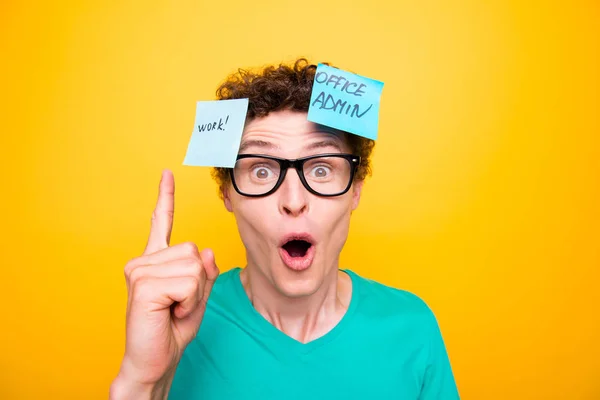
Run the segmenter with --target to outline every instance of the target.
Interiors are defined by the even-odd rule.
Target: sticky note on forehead
[[[383,86],[383,82],[378,81],[319,63],[315,76],[308,113],[308,120],[317,123],[345,131],[371,139],[377,139],[380,99]]]
[[[235,164],[240,144],[248,107],[248,99],[231,99],[233,100],[201,101],[197,102],[194,127],[183,165],[198,166],[226,167],[232,168]]]

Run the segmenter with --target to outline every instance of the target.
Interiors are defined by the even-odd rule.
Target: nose
[[[295,169],[290,168],[287,173],[278,191],[279,195],[279,207],[280,211],[283,215],[287,215],[295,217],[299,216],[308,211],[308,203],[310,194],[304,187]]]

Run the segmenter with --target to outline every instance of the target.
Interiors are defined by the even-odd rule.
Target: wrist
[[[152,400],[153,384],[145,384],[136,382],[119,374],[112,383],[110,387],[109,400],[123,400],[136,398],[141,400],[143,399]]]
[[[110,387],[109,400],[128,400],[133,399],[138,400],[166,400],[168,396],[168,392],[170,387],[171,379],[167,379],[154,383],[143,383],[127,377],[120,373],[119,374],[112,383]]]

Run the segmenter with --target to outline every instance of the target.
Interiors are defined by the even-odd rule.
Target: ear
[[[229,212],[233,212],[233,210],[230,195],[229,191],[230,187],[230,185],[226,185],[222,190],[223,199],[225,207]]]
[[[356,210],[358,206],[360,200],[362,189],[364,182],[364,180],[358,180],[353,183],[352,202],[352,211]]]

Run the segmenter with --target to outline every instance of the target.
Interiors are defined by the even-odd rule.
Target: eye
[[[332,170],[328,167],[323,165],[318,165],[320,166],[316,166],[310,171],[310,175],[316,178],[324,178],[328,177]]]
[[[272,170],[265,166],[257,166],[252,169],[252,177],[261,180],[266,180],[273,177],[274,174]]]

